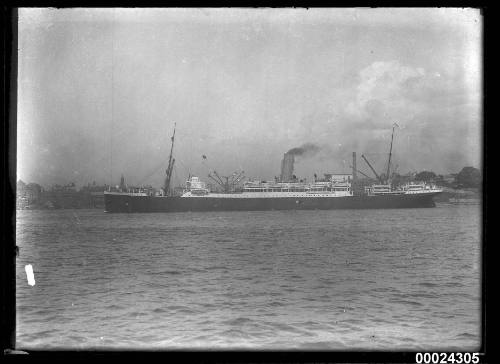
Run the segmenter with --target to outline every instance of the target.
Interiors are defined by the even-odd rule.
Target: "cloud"
[[[335,169],[345,169],[345,161],[350,159],[351,152],[373,154],[371,160],[380,170],[387,161],[393,123],[397,122],[400,127],[395,130],[394,159],[399,165],[399,172],[423,169],[434,169],[438,173],[446,173],[457,170],[467,164],[479,165],[480,149],[480,116],[473,96],[474,92],[461,84],[461,80],[442,75],[435,71],[403,64],[396,60],[375,62],[360,70],[349,99],[345,104],[330,112],[317,111],[304,117],[301,128],[296,134],[308,135],[313,142],[328,144],[331,148],[322,148],[323,158],[329,158]]]
[[[409,85],[418,85],[421,79],[425,78],[426,74],[423,68],[416,68],[402,65],[397,61],[391,61],[387,62],[376,62],[365,68],[359,72],[359,83],[356,89],[356,94],[355,99],[349,102],[345,110],[345,117],[364,123],[370,128],[385,128],[397,119],[398,121],[405,122],[413,118],[418,111],[418,103],[412,98],[408,96],[408,90]]]

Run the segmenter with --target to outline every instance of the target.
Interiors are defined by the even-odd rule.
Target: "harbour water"
[[[481,340],[481,206],[440,205],[430,209],[242,212],[146,214],[107,214],[98,210],[17,211],[17,245],[21,248],[17,263],[17,347],[29,349],[129,348],[142,349],[213,348],[363,350],[478,350]],[[35,286],[28,285],[25,268],[29,263],[33,266]]]

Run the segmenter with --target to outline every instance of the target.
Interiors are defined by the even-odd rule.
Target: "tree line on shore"
[[[482,178],[480,170],[476,168],[472,167],[465,167],[457,174],[451,176],[455,177],[451,180],[446,178],[442,175],[438,175],[431,171],[424,171],[420,172],[415,175],[415,179],[421,181],[426,182],[430,182],[435,183],[442,186],[454,188],[480,188],[482,184]]]

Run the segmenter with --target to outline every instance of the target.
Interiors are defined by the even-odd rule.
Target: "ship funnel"
[[[294,154],[290,153],[285,153],[281,164],[281,175],[280,177],[282,182],[289,182],[293,180],[294,158]]]

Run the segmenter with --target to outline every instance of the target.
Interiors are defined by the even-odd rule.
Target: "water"
[[[480,343],[481,292],[481,216],[479,207],[441,205],[434,209],[236,212],[150,214],[108,214],[95,210],[17,211],[17,236],[20,255],[17,259],[17,347],[29,349],[66,348],[123,348],[148,349],[203,348],[366,350],[477,350]],[[33,265],[36,285],[28,285],[25,268],[28,263]]]

